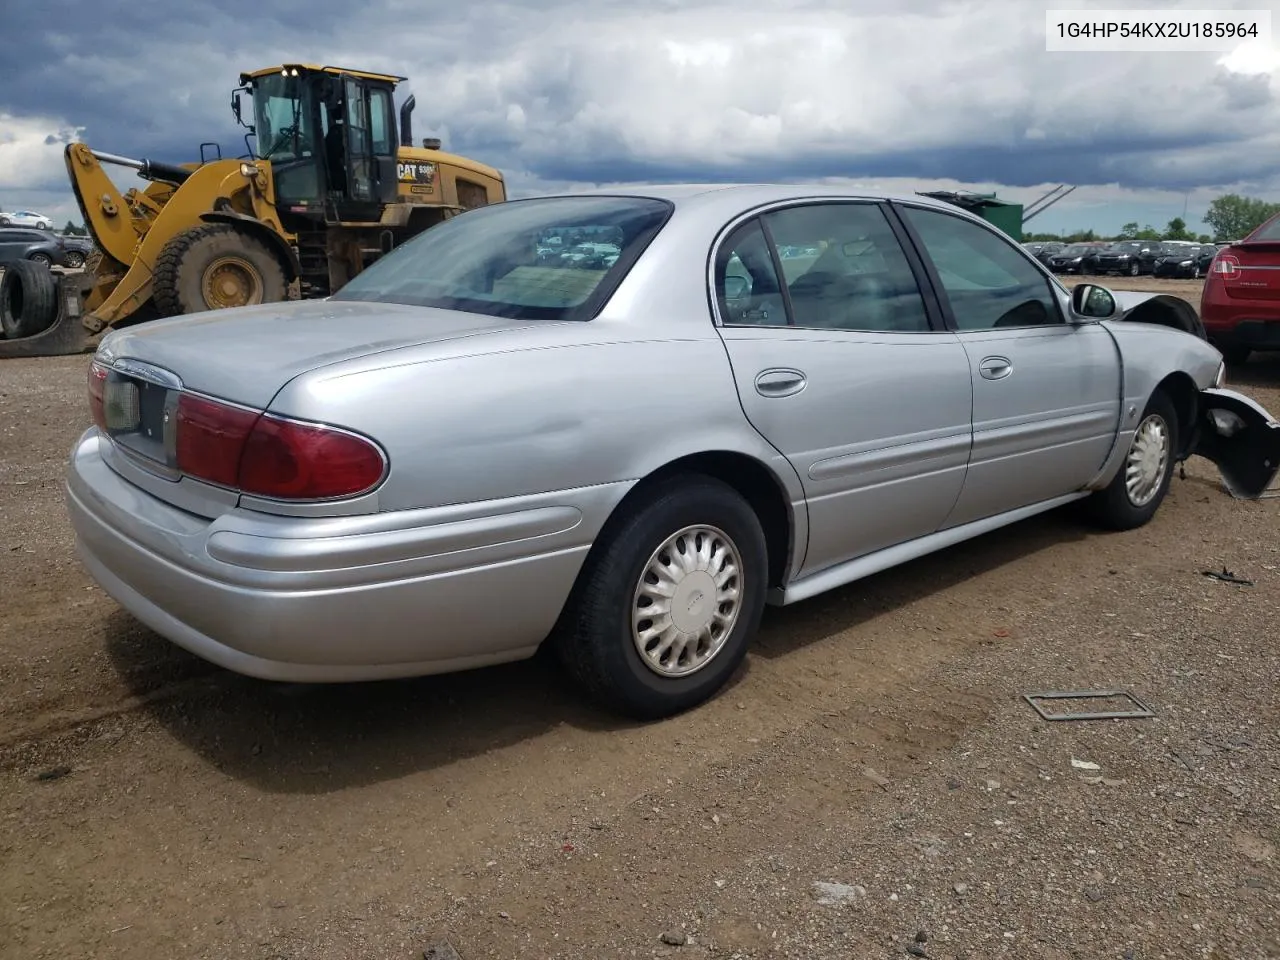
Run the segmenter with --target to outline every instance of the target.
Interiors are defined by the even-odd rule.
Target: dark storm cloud
[[[1213,69],[1212,58],[1045,57],[1040,9],[998,0],[971,10],[936,0],[762,1],[748,8],[676,0],[454,4],[383,0],[360,4],[301,0],[156,3],[51,0],[5,4],[5,84],[0,87],[0,111],[82,128],[83,139],[99,150],[172,162],[196,159],[201,141],[217,141],[228,156],[245,149],[228,103],[240,71],[286,61],[317,61],[409,75],[397,99],[416,94],[415,134],[443,134],[449,148],[545,181],[706,180],[916,177],[1028,186],[1051,182],[1173,189],[1274,176],[1275,98],[1267,76],[1244,76]],[[896,30],[912,13],[952,19],[928,32],[928,20],[912,21],[911,43],[876,46],[864,16],[880,14],[879,30]],[[27,178],[29,188],[65,189],[65,173],[55,161]],[[975,16],[994,8],[1009,36],[980,33]],[[32,142],[55,146],[68,137],[43,128]],[[731,49],[727,65],[718,62],[716,44]],[[711,65],[679,60],[709,56]]]
[[[176,161],[197,157],[199,142],[213,139],[234,154],[243,131],[236,126],[229,110],[229,91],[236,85],[239,70],[269,64],[286,39],[297,50],[325,50],[354,8],[350,4],[277,0],[267,3],[237,0],[215,3],[73,2],[6,4],[5,21],[5,44],[5,69],[12,81],[0,86],[0,109],[18,116],[54,116],[83,129],[82,138],[97,148],[120,154]]]

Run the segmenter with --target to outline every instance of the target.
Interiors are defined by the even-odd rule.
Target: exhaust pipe
[[[411,94],[401,107],[399,113],[401,131],[400,142],[402,146],[409,147],[413,145],[411,114],[416,104],[415,95]]]

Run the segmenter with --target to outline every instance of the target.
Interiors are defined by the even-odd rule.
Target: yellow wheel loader
[[[241,159],[223,158],[216,144],[201,144],[201,162],[176,165],[105,154],[79,142],[66,146],[65,163],[74,193],[96,247],[83,274],[63,278],[15,264],[0,277],[0,356],[35,356],[81,352],[109,327],[205,310],[329,295],[383,254],[432,225],[468,209],[506,200],[502,173],[472,159],[444,152],[438,139],[414,147],[410,117],[416,101],[411,95],[395,114],[392,94],[404,77],[309,64],[286,64],[241,74],[230,103],[251,150]],[[103,166],[129,167],[150,185],[121,194]],[[244,118],[244,96],[252,99],[252,123]]]

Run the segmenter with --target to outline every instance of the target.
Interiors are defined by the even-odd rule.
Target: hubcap
[[[1154,498],[1161,484],[1169,455],[1169,432],[1165,422],[1160,416],[1150,415],[1138,427],[1127,458],[1125,468],[1125,484],[1128,497],[1135,507],[1143,507]]]
[[[216,260],[207,267],[202,278],[202,290],[205,303],[212,309],[229,308],[261,303],[262,285],[257,272],[249,262],[240,257],[228,256]]]
[[[733,629],[741,610],[742,562],[738,549],[726,534],[715,527],[697,525],[684,528],[667,539],[649,558],[634,593],[632,611],[632,636],[635,647],[645,665],[660,676],[671,678],[688,676],[703,668],[720,652]]]

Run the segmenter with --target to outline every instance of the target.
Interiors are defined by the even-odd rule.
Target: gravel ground
[[[690,957],[1181,958],[1280,958],[1280,663],[1275,642],[1280,593],[1277,499],[1239,503],[1225,494],[1210,465],[1193,459],[1152,525],[1124,535],[1094,533],[1065,511],[1026,522],[795,607],[768,611],[762,636],[734,684],[709,705],[649,727],[620,724],[584,706],[554,668],[541,660],[456,676],[384,684],[307,688],[250,682],[188,657],[135,623],[88,581],[73,557],[59,480],[66,451],[84,424],[84,357],[0,364],[0,957],[410,958],[427,956],[474,958]],[[1031,690],[1129,688],[1157,714],[1143,720],[1045,723],[1018,696]],[[1231,373],[1233,384],[1280,411],[1280,359],[1260,359]],[[1253,585],[1219,582],[1202,573],[1226,568]]]

